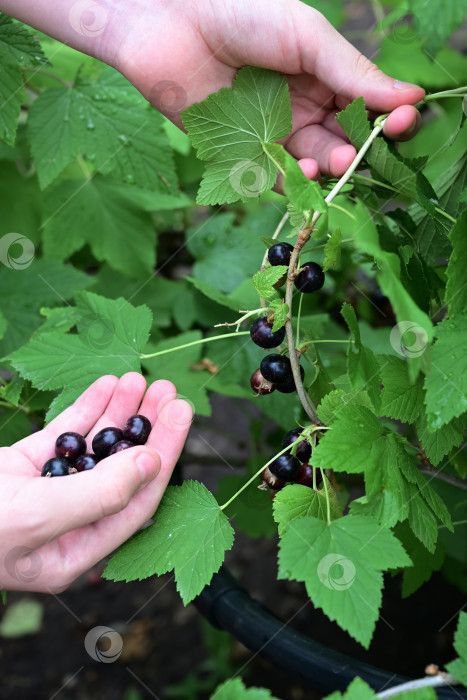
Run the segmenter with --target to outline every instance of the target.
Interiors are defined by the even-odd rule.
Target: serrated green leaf
[[[453,447],[457,447],[462,443],[467,421],[467,415],[456,418],[441,428],[431,433],[428,429],[426,415],[422,414],[417,421],[417,430],[421,444],[428,458],[433,465],[437,466]]]
[[[434,213],[434,206],[428,199],[437,197],[428,181],[418,169],[412,169],[408,161],[404,161],[391,145],[379,136],[373,142],[366,154],[365,159],[374,171],[385,180],[402,195],[416,201],[428,211]],[[370,133],[370,129],[363,100],[361,97],[356,100],[337,116],[337,120],[352,143],[359,150]]]
[[[221,510],[213,495],[201,483],[194,481],[186,481],[179,487],[168,487],[155,515],[155,524],[147,528],[125,543],[112,557],[103,574],[105,578],[113,580],[140,580],[155,574],[162,574],[173,570],[178,590],[185,604],[193,600],[210,581],[213,574],[217,572],[223,561],[225,552],[232,547],[234,534],[226,516]]]
[[[286,322],[289,309],[288,305],[282,302],[282,299],[279,303],[270,306],[270,311],[274,313],[274,319],[272,329],[273,333],[278,330],[284,326]]]
[[[458,625],[454,637],[454,647],[459,656],[460,657],[446,665],[446,669],[456,677],[459,681],[465,685],[467,685],[467,613],[460,611]]]
[[[467,0],[432,0],[428,3],[423,0],[409,0],[408,5],[410,12],[414,15],[417,25],[417,31],[421,39],[427,39],[424,47],[431,59],[446,42],[453,32],[459,27],[463,20],[467,11]]]
[[[217,304],[224,306],[238,313],[242,305],[241,301],[220,292],[216,289],[202,280],[186,277],[187,281],[189,282],[199,291],[205,296]]]
[[[273,507],[274,519],[278,524],[279,535],[282,535],[290,521],[300,518],[311,517],[326,521],[327,519],[326,492],[323,485],[321,489],[316,491],[310,487],[296,484],[289,485],[279,491],[276,495],[273,502]],[[328,481],[327,486],[330,497],[330,515],[332,520],[342,517],[342,510],[332,485]],[[322,480],[318,478],[318,483]]]
[[[130,277],[139,278],[152,275],[155,264],[155,251],[156,237],[151,216],[135,204],[132,187],[97,176],[87,182],[71,181],[63,181],[56,187],[48,190],[46,196],[47,215],[44,231],[44,256],[48,259],[65,260],[88,243],[96,259],[102,262],[106,261],[113,269]]]
[[[110,300],[88,292],[76,293],[76,305],[81,314],[78,323],[79,335],[57,332],[38,333],[25,345],[8,356],[8,360],[23,377],[30,380],[34,387],[46,390],[66,389],[68,396],[76,396],[97,378],[105,374],[113,374],[120,376],[129,371],[140,371],[139,355],[147,340],[151,326],[152,318],[150,310],[146,307],[134,307],[125,299]]]
[[[223,88],[200,103],[196,103],[182,113],[182,120],[199,158],[208,162],[197,197],[198,204],[216,204],[231,203],[240,200],[245,201],[260,194],[274,185],[277,175],[277,169],[264,152],[263,143],[278,141],[289,133],[292,127],[290,99],[285,78],[277,73],[260,68],[247,66],[238,72],[232,88]]]
[[[13,146],[15,142],[18,120],[20,113],[23,96],[23,86],[22,77],[18,67],[6,63],[0,66],[0,103],[2,106],[0,110],[0,139]]]
[[[350,304],[345,303],[341,310],[341,314],[349,327],[351,336],[347,351],[347,357],[348,375],[354,389],[365,389],[368,393],[372,402],[375,407],[379,407],[380,401],[380,368],[379,363],[372,351],[361,343],[360,332],[355,312],[353,308]]]
[[[240,678],[235,678],[227,681],[218,687],[213,695],[211,696],[211,700],[276,700],[276,698],[271,695],[269,690],[263,688],[253,687],[247,689]]]
[[[330,269],[339,269],[340,265],[341,254],[342,236],[340,228],[335,228],[332,233],[330,238],[327,241],[324,247],[324,254],[323,271],[326,272]]]
[[[45,56],[39,43],[30,30],[20,22],[15,22],[9,17],[0,13],[0,61],[2,65],[6,64],[25,67],[34,67],[38,68],[42,65],[47,65],[48,61]]]
[[[397,357],[387,355],[381,357],[381,373],[383,388],[381,396],[381,414],[396,420],[412,423],[419,417],[423,409],[424,390],[419,381],[411,385],[409,378],[407,362]]]
[[[446,271],[447,279],[445,298],[450,315],[461,314],[467,312],[467,287],[465,283],[465,272],[467,268],[467,246],[465,233],[467,229],[467,209],[459,217],[456,223],[452,229],[449,236],[452,244],[452,250],[448,266]]]
[[[162,118],[126,80],[111,68],[103,67],[96,81],[79,75],[73,86],[47,89],[33,102],[28,119],[29,137],[41,187],[45,189],[80,153],[85,156],[97,170],[105,174],[110,173],[122,181],[168,194],[177,192],[177,182],[172,153],[164,127]]]
[[[284,265],[268,267],[267,269],[258,271],[253,277],[253,284],[260,296],[267,299],[272,298],[278,294],[273,287],[274,284],[287,274],[288,267]]]
[[[318,182],[309,180],[303,172],[295,159],[286,151],[282,145],[274,143],[264,144],[264,150],[272,156],[281,166],[285,173],[284,175],[283,184],[284,191],[290,202],[296,211],[304,212],[309,210],[320,211],[323,215],[327,210],[327,205],[324,199],[323,191]]]
[[[350,392],[345,393],[343,389],[338,389],[326,394],[317,408],[318,416],[325,426],[329,426],[334,422],[339,413],[340,409],[349,404],[364,406],[372,412],[374,412],[374,407],[366,391],[360,390],[354,393]]]
[[[467,411],[467,355],[464,351],[467,341],[467,313],[445,320],[436,327],[436,335],[438,339],[432,348],[431,359],[431,365],[425,381],[427,417],[428,429],[432,431],[440,428]]]
[[[25,384],[24,380],[18,375],[15,375],[8,383],[0,387],[0,396],[13,405],[18,407],[19,400],[23,389]]]
[[[370,135],[371,131],[370,123],[367,115],[363,97],[359,97],[352,102],[343,110],[336,115],[336,120],[352,142],[359,150]]]
[[[279,577],[304,581],[309,595],[315,607],[321,608],[330,619],[335,621],[367,649],[369,646],[381,603],[381,591],[383,583],[381,571],[389,569],[410,566],[411,562],[400,543],[389,530],[381,528],[372,518],[348,515],[328,523],[309,517],[291,521],[280,542],[279,565]]]

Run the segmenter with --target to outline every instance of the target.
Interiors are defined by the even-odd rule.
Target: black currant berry
[[[313,473],[314,469],[309,463],[305,463],[301,465],[299,476],[295,479],[295,483],[312,488],[313,488]]]
[[[285,485],[283,481],[273,474],[267,466],[261,473],[261,478],[266,485],[271,489],[273,489],[276,491],[281,489]]]
[[[283,342],[285,335],[285,326],[276,331],[272,332],[273,322],[268,321],[267,317],[262,317],[255,320],[250,327],[250,334],[251,338],[255,344],[264,349],[269,349],[277,347]]]
[[[299,442],[295,456],[302,462],[308,462],[311,456],[311,447],[310,443],[306,439]],[[284,448],[290,445],[298,440],[304,428],[296,428],[289,431],[284,437],[282,441],[282,447]]]
[[[130,441],[134,444],[145,444],[151,431],[151,423],[148,418],[140,414],[138,414],[130,417],[127,421],[123,429],[123,438]]]
[[[108,455],[110,456],[114,454],[135,446],[136,445],[132,442],[128,440],[121,440],[113,445],[110,449]]]
[[[123,439],[123,433],[119,428],[111,427],[106,427],[99,431],[94,437],[92,441],[92,449],[96,456],[101,459],[107,456],[112,446]]]
[[[304,293],[312,293],[322,288],[325,280],[325,275],[322,268],[318,263],[312,262],[307,262],[301,267],[297,276],[295,279],[295,285],[298,290]]]
[[[261,373],[260,369],[258,369],[250,376],[250,385],[253,391],[258,395],[264,395],[272,393],[276,388],[274,384],[269,381],[265,379]]]
[[[73,464],[65,459],[61,457],[55,457],[48,460],[44,465],[40,476],[47,477],[51,477],[64,476],[69,474],[69,469],[73,468]]]
[[[291,393],[296,391],[296,387],[295,382],[293,375],[285,382],[276,384],[276,389],[281,393]],[[304,378],[305,373],[303,368],[300,364],[300,372],[302,383]]]
[[[80,472],[92,469],[99,462],[99,458],[94,454],[87,453],[78,457],[76,461],[73,465],[78,472]]]
[[[269,466],[269,471],[281,480],[287,482],[294,481],[300,473],[300,468],[301,466],[299,460],[291,454],[285,453],[276,458]]]
[[[292,377],[292,371],[289,358],[285,356],[277,354],[269,354],[261,360],[260,371],[264,378],[276,384],[286,382]]]
[[[60,457],[66,459],[71,462],[74,462],[78,457],[86,452],[86,441],[83,436],[75,432],[65,432],[58,437],[55,444],[55,453],[56,457]]]
[[[271,246],[268,251],[268,260],[272,266],[285,265],[289,266],[292,250],[293,252],[293,247],[291,244],[284,242],[280,242]]]

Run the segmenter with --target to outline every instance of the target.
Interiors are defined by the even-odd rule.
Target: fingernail
[[[160,466],[159,464],[155,470],[155,465],[157,460],[155,454],[154,456],[146,452],[144,452],[137,456],[136,463],[140,471],[141,477],[141,483],[148,483],[156,477],[160,470]]]
[[[419,87],[414,84],[409,83],[400,81],[399,80],[395,80],[393,86],[396,89],[402,90],[417,87]]]

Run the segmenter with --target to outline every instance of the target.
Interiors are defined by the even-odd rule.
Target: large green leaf
[[[112,69],[104,67],[96,80],[92,80],[79,74],[73,86],[45,90],[34,102],[31,108],[28,121],[30,141],[41,187],[45,189],[78,155],[83,154],[101,173],[111,173],[122,181],[166,193],[177,193],[177,183],[172,154],[160,114],[153,110],[129,83]]]
[[[421,38],[426,40],[424,47],[431,59],[445,43],[452,33],[458,28],[465,17],[467,10],[467,0],[430,0],[430,3],[425,0],[408,0],[409,9],[414,16],[418,26],[418,33]]]
[[[315,607],[321,608],[330,619],[335,621],[367,649],[379,614],[383,582],[382,571],[411,565],[411,561],[398,541],[388,529],[383,528],[370,518],[350,515],[334,520],[329,524],[318,519],[310,517],[290,521],[280,543],[279,566],[279,577],[304,581],[309,595]]]
[[[174,571],[177,588],[185,604],[197,596],[221,566],[226,552],[232,546],[234,534],[226,516],[220,509],[212,494],[201,483],[194,481],[185,481],[181,487],[168,487],[155,515],[155,524],[145,529],[123,545],[111,559],[104,573],[106,579],[131,581],[137,579],[143,579],[155,574],[163,574],[169,571]]]
[[[108,263],[115,270],[130,277],[150,276],[154,270],[156,238],[151,216],[139,207],[134,198],[132,187],[98,176],[88,181],[64,181],[54,188],[48,190],[46,196],[47,215],[44,232],[44,256],[50,259],[65,260],[87,243],[97,260]]]
[[[247,66],[239,71],[231,88],[223,88],[200,103],[196,103],[182,113],[182,120],[199,158],[208,162],[197,197],[199,204],[224,204],[256,197],[274,184],[278,170],[265,153],[262,144],[277,141],[289,133],[292,126],[289,94],[285,78],[272,71]]]
[[[459,681],[465,685],[467,685],[467,613],[460,611],[458,625],[455,633],[454,640],[454,647],[460,657],[446,665],[447,670],[455,676]]]

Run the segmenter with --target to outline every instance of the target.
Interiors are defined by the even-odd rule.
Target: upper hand
[[[76,578],[121,544],[152,517],[160,501],[184,444],[192,418],[190,404],[176,398],[176,389],[170,382],[162,380],[153,383],[146,392],[146,382],[139,373],[129,373],[118,379],[113,376],[103,376],[95,382],[67,409],[42,430],[20,441],[11,447],[0,448],[0,484],[2,507],[0,514],[0,589],[27,590],[56,593],[64,589]],[[40,478],[42,466],[54,453],[55,439],[63,432],[71,430],[83,434],[86,438],[90,452],[93,435],[105,426],[122,427],[129,416],[138,412],[149,418],[153,427],[146,445],[131,448],[106,458],[93,469],[66,477]]]

